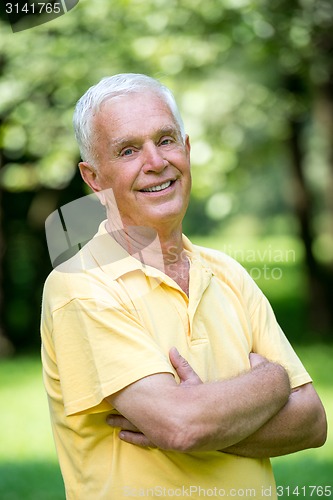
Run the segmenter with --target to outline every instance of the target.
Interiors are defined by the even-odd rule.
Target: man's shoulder
[[[54,267],[47,277],[44,286],[44,300],[46,296],[52,296],[55,301],[57,297],[61,297],[64,302],[69,294],[69,290],[76,287],[80,288],[80,284],[85,280],[85,275],[83,261],[84,263],[83,254],[86,253],[83,249],[69,259]]]
[[[92,297],[96,297],[105,287],[106,273],[104,273],[91,252],[88,245],[86,245],[73,256],[55,267],[50,273],[45,281],[43,293],[43,301],[50,303],[52,309],[60,307],[75,299],[88,299]],[[112,281],[111,276],[108,276],[108,282],[109,288]]]
[[[50,273],[45,281],[43,293],[43,302],[49,304],[49,307],[53,310],[66,306],[69,302],[76,301],[88,301],[90,300],[117,304],[122,302],[124,293],[121,286],[118,281],[118,277],[123,275],[127,271],[139,267],[132,265],[131,268],[127,262],[128,254],[119,250],[119,244],[115,248],[112,244],[106,247],[107,239],[96,236],[83,247],[72,257],[55,267]]]

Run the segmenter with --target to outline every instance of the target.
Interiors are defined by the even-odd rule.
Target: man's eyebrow
[[[112,139],[110,144],[112,148],[113,147],[118,149],[130,144],[134,144],[137,140],[137,138],[129,136],[127,137],[125,137],[117,139]]]
[[[168,126],[170,125],[163,127],[157,131],[156,135],[161,135],[159,136],[168,135],[179,135],[179,130],[174,126]]]
[[[132,145],[137,143],[137,142],[143,140],[138,136],[129,136],[116,139],[112,139],[110,144],[112,148],[116,148],[117,149],[122,148],[128,145]],[[173,135],[180,136],[179,130],[175,127],[168,125],[155,130],[153,134],[154,137],[160,137],[166,135]]]

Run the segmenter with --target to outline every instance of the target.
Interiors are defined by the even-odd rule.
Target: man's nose
[[[152,172],[162,172],[167,165],[167,160],[165,160],[162,153],[160,149],[157,145],[153,144],[146,144],[143,150],[143,169],[145,173]]]

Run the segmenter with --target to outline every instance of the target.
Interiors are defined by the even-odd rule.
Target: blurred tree
[[[3,191],[2,202],[4,215],[2,225],[7,247],[3,262],[5,297],[4,324],[16,347],[39,346],[38,322],[42,282],[50,269],[44,237],[44,220],[57,206],[86,193],[77,173],[78,150],[72,132],[71,118],[75,102],[88,87],[106,75],[129,71],[146,73],[159,78],[173,89],[192,140],[193,196],[186,227],[193,233],[207,232],[239,211],[252,211],[261,217],[288,211],[293,204],[306,254],[306,262],[310,278],[309,291],[316,327],[327,331],[332,325],[330,294],[324,286],[325,279],[331,284],[329,249],[333,238],[331,193],[324,204],[324,190],[333,185],[332,60],[332,40],[330,34],[333,12],[331,0],[273,0],[269,3],[258,0],[116,0],[111,3],[82,1],[68,14],[40,27],[14,34],[5,22],[1,23],[0,135],[2,154],[0,180]],[[331,226],[326,225],[330,213]],[[320,231],[315,228],[320,220]]]
[[[265,11],[265,20],[272,28],[273,33],[267,46],[268,56],[279,62],[276,89],[282,89],[289,102],[286,113],[289,135],[287,143],[290,149],[291,167],[292,194],[295,212],[299,221],[300,235],[304,245],[309,284],[310,320],[315,331],[327,331],[333,326],[333,314],[331,290],[333,283],[332,259],[329,266],[320,262],[314,252],[315,242],[319,235],[315,224],[318,201],[322,204],[321,208],[330,222],[326,228],[332,244],[333,232],[332,188],[333,184],[333,61],[332,57],[333,45],[332,35],[333,21],[333,6],[329,0],[300,0],[296,3],[285,0],[274,0]],[[315,126],[319,127],[324,136],[322,156],[319,161],[325,161],[326,165],[325,181],[322,185],[318,196],[313,190],[311,175],[317,175],[318,159],[310,166],[308,160],[311,150],[308,131],[315,132]],[[326,199],[326,206],[321,203]]]
[[[4,316],[4,294],[3,271],[3,262],[5,247],[5,236],[3,232],[2,219],[3,213],[2,206],[3,208],[2,197],[2,190],[0,184],[0,358],[10,355],[14,350],[13,346],[11,342],[5,332],[3,320]],[[0,170],[2,166],[2,155],[0,150]]]

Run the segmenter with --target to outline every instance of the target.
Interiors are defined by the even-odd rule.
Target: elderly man
[[[87,91],[77,104],[74,122],[82,159],[79,165],[82,177],[106,207],[107,217],[94,238],[75,256],[52,271],[45,285],[42,317],[43,367],[54,435],[68,500],[119,500],[126,497],[182,497],[225,496],[261,498],[276,498],[275,485],[269,458],[323,445],[326,437],[325,413],[308,374],[282,332],[265,297],[240,265],[222,253],[195,246],[182,234],[182,222],[189,200],[191,184],[190,161],[190,143],[171,92],[157,81],[144,75],[126,74],[106,78]]]

